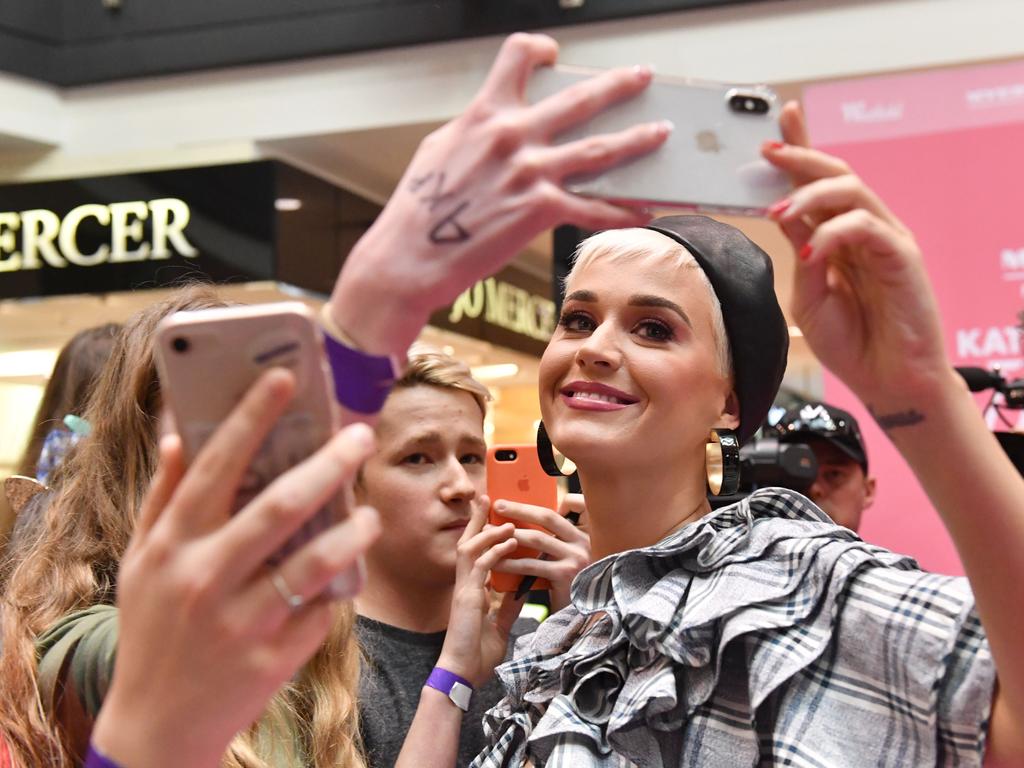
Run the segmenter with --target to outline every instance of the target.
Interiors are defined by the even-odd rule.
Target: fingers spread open
[[[537,126],[536,133],[542,139],[549,140],[568,128],[585,122],[610,105],[633,96],[645,89],[651,82],[652,74],[649,68],[641,66],[629,68],[618,68],[606,71],[570,86],[540,101],[530,109],[530,124]]]
[[[279,477],[217,532],[220,557],[233,566],[239,584],[243,582],[302,525],[334,497],[342,487],[354,477],[360,465],[373,452],[374,440],[372,430],[364,424],[355,424],[339,432],[312,456]]]
[[[480,92],[477,97],[507,103],[522,103],[527,80],[536,67],[553,64],[557,58],[558,46],[555,40],[545,35],[536,34],[517,33],[506,38]]]
[[[175,500],[181,511],[175,515],[177,522],[191,531],[206,532],[223,524],[229,518],[238,487],[251,461],[292,397],[295,385],[294,375],[283,369],[273,369],[264,373],[246,393],[239,404],[213,434],[195,458],[179,486]]]

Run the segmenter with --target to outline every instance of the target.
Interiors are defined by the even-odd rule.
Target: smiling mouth
[[[585,400],[625,405],[630,404],[628,401],[614,396],[590,392],[576,392],[570,391],[566,393],[570,398],[577,400]]]
[[[607,386],[584,382],[567,385],[561,390],[561,394],[572,401],[600,403],[624,406],[635,404],[638,400],[624,393]]]

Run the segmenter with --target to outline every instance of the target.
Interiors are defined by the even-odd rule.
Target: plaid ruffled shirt
[[[581,572],[572,586],[573,603],[519,642],[515,659],[497,670],[509,693],[484,719],[491,746],[473,762],[479,768],[531,764],[550,768],[700,766],[707,768],[786,765],[812,767],[981,765],[996,672],[967,580],[922,572],[912,559],[868,544],[833,523],[810,501],[796,493],[772,487],[683,528],[654,546],[607,557]]]

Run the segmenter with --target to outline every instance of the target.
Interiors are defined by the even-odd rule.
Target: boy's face
[[[374,506],[381,515],[383,534],[367,556],[374,570],[394,573],[397,578],[445,584],[454,582],[457,544],[473,510],[486,490],[485,449],[482,412],[471,394],[452,389],[423,385],[393,390],[381,412],[377,428],[378,451],[365,464],[356,487],[358,502]]]
[[[862,467],[833,444],[821,438],[812,438],[807,441],[813,450],[819,465],[817,478],[807,492],[807,496],[826,512],[833,521],[856,532],[859,528],[862,514],[873,502],[875,491],[875,478],[866,477]]]

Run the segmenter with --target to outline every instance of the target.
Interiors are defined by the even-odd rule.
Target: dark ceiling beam
[[[348,53],[609,20],[756,0],[583,0],[541,0],[292,0],[286,4],[275,0],[176,0],[172,4],[139,0],[34,0],[26,3],[0,4],[0,69],[65,87],[226,67]]]

